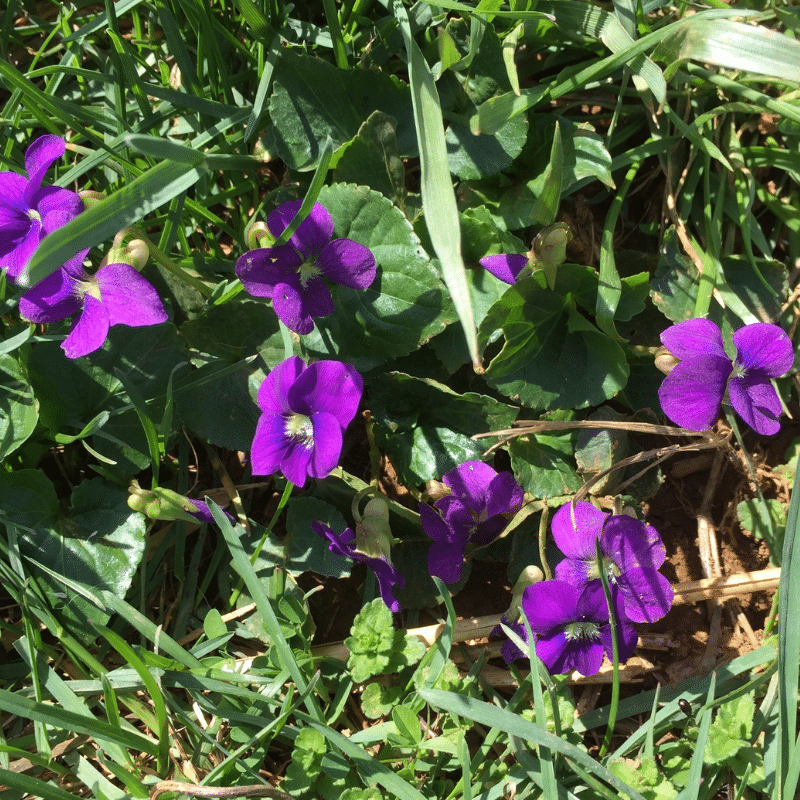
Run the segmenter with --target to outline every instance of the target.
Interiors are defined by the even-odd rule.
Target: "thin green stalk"
[[[612,685],[612,694],[606,731],[599,755],[599,759],[604,758],[610,747],[615,725],[618,710],[620,685],[619,676],[619,655],[617,622],[608,577],[603,562],[603,558],[599,538],[596,543],[596,553],[597,565],[607,603],[611,633],[613,662]]]
[[[546,553],[548,514],[549,508],[545,504],[540,518],[538,539],[539,549],[539,555],[543,572],[546,580],[552,580],[552,572],[547,561]]]
[[[342,29],[338,14],[333,0],[323,0],[323,4],[329,32],[331,37],[336,64],[341,69],[348,69],[347,55],[345,45],[342,34]]]

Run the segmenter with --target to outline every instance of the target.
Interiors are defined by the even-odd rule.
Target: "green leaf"
[[[144,552],[146,526],[144,516],[127,507],[127,491],[100,478],[85,480],[73,490],[69,507],[62,511],[52,482],[39,470],[21,470],[0,476],[0,506],[3,510],[2,523],[16,528],[20,552],[68,579],[88,585],[97,591],[111,591],[119,597],[125,596]],[[105,623],[109,616],[33,566],[32,568],[54,605],[71,624],[73,633],[93,638],[92,630],[87,628],[87,618]]]
[[[488,313],[480,328],[481,339],[485,342],[497,329],[502,330],[505,340],[502,350],[493,357],[486,371],[486,379],[497,390],[529,407],[542,409],[569,408],[577,409],[599,404],[612,397],[625,386],[628,376],[628,368],[623,350],[572,308],[571,299],[541,286],[544,278],[537,273],[511,287]],[[582,376],[580,381],[575,380],[576,375]]]
[[[331,505],[315,498],[306,496],[291,497],[287,503],[286,526],[286,544],[287,568],[296,575],[311,571],[318,574],[339,578],[349,576],[352,563],[350,559],[331,552],[328,546],[328,541],[310,528],[312,522],[319,521],[327,525],[336,533],[342,533],[347,526],[343,516]]]
[[[316,358],[334,358],[353,364],[358,370],[368,370],[394,357],[408,354],[439,332],[454,319],[453,309],[444,286],[437,275],[406,217],[383,196],[365,187],[337,184],[322,189],[317,200],[330,211],[334,221],[334,237],[350,238],[370,248],[379,267],[374,284],[366,290],[356,290],[336,285],[331,287],[335,308],[334,314],[316,320],[316,329],[301,342],[307,354]]]
[[[749,694],[744,694],[722,704],[710,729],[705,752],[706,762],[713,764],[719,764],[731,760],[742,748],[750,747],[750,738],[755,708],[753,697]]]
[[[406,636],[405,631],[393,629],[391,613],[381,599],[377,598],[364,606],[355,619],[350,636],[344,642],[349,650],[348,667],[355,681],[361,683],[374,675],[394,673],[419,661],[425,653],[425,645],[416,636]]]
[[[3,377],[0,381],[0,462],[24,443],[34,431],[38,420],[38,410],[33,390],[16,356],[3,353],[0,357],[0,373]]]
[[[520,116],[512,119],[492,134],[474,134],[468,126],[452,122],[447,129],[446,142],[449,168],[452,173],[465,180],[476,180],[500,173],[511,165],[515,158],[520,155],[527,139],[528,129],[527,118]]]
[[[192,163],[163,161],[126,185],[110,197],[83,212],[76,218],[47,236],[32,257],[24,273],[16,280],[21,286],[34,285],[62,266],[70,258],[85,248],[91,248],[114,238],[117,232],[139,221],[152,211],[160,207],[195,184],[204,175],[205,170],[199,166],[203,161],[203,153],[196,152]]]
[[[285,790],[298,798],[308,796],[320,776],[323,757],[327,751],[327,746],[322,735],[312,728],[304,727],[299,732],[293,743],[292,761],[286,771]]]
[[[583,481],[575,468],[574,445],[574,436],[571,432],[557,435],[532,434],[516,438],[508,444],[512,468],[515,476],[524,489],[535,498],[550,498],[572,495],[582,487]]]
[[[630,455],[630,446],[627,433],[623,430],[609,429],[592,429],[588,428],[578,432],[575,442],[575,459],[582,478],[586,481],[607,470],[613,465]],[[596,495],[612,494],[624,475],[623,470],[616,470],[592,487],[591,492]],[[619,421],[627,418],[610,408],[603,406],[589,416],[590,420]]]
[[[405,168],[399,154],[396,135],[397,121],[392,117],[380,111],[374,111],[359,129],[357,136],[343,147],[334,172],[334,182],[339,183],[353,183],[366,186],[382,194],[402,209],[406,195],[405,180]]]
[[[175,367],[186,362],[184,343],[170,323],[136,328],[116,326],[111,329],[106,343],[89,357],[72,360],[66,358],[56,342],[41,342],[32,352],[29,361],[30,379],[40,403],[40,420],[53,434],[80,431],[102,411],[109,411],[112,417],[93,435],[93,447],[101,454],[117,462],[115,470],[120,477],[131,476],[150,465],[147,441],[136,413],[131,408],[123,387],[115,372],[119,371],[135,384],[148,406],[152,419],[161,419],[166,405],[166,387]]]
[[[362,125],[374,111],[381,111],[397,119],[397,144],[401,155],[411,155],[416,149],[409,88],[385,72],[359,69],[341,70],[313,56],[298,55],[290,50],[284,50],[275,72],[273,92],[269,102],[269,113],[275,129],[277,153],[292,170],[305,171],[314,170],[320,158],[320,143],[331,137],[335,151],[357,135]]]
[[[412,709],[404,705],[399,705],[394,708],[391,715],[398,732],[401,746],[414,746],[418,745],[422,738],[423,734],[419,719]]]
[[[206,637],[210,640],[226,636],[228,632],[227,626],[218,610],[212,608],[207,613],[204,619],[203,625],[203,629]]]
[[[402,700],[404,692],[402,687],[394,685],[384,686],[378,683],[370,683],[365,686],[361,696],[361,709],[369,719],[378,719],[389,714],[396,705]]]
[[[436,478],[467,460],[479,459],[489,445],[488,440],[472,440],[472,434],[509,427],[518,413],[516,408],[476,393],[459,394],[434,380],[417,378],[398,372],[391,372],[376,378],[370,389],[373,416],[378,425],[375,432],[377,445],[390,454],[394,466],[404,484],[415,485]]]

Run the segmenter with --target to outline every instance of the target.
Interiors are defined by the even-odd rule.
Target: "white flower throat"
[[[307,416],[295,413],[288,416],[285,423],[285,435],[292,440],[302,444],[309,449],[313,446],[314,440],[312,420]]]

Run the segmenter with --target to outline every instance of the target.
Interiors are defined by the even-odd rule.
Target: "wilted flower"
[[[209,523],[215,523],[207,502],[181,495],[174,491],[163,487],[157,487],[151,490],[142,489],[136,480],[132,480],[129,489],[128,505],[132,510],[144,513],[149,519],[166,521],[177,520],[194,521]],[[223,512],[232,523],[236,522],[233,516],[223,509]]]
[[[366,564],[373,572],[378,582],[379,590],[382,599],[391,612],[400,612],[400,604],[394,595],[394,587],[401,588],[405,582],[403,577],[385,555],[376,556],[367,554],[356,548],[356,535],[349,526],[340,534],[335,533],[330,527],[319,521],[314,521],[311,526],[314,531],[328,540],[328,546],[331,552],[351,559],[357,562]]]
[[[42,181],[49,167],[65,153],[65,141],[56,135],[44,135],[35,140],[25,151],[25,165],[28,178],[13,172],[0,172],[0,268],[5,268],[10,278],[17,278],[23,270],[41,241],[45,236],[70,221],[83,210],[83,204],[76,193],[59,187],[42,187]]]
[[[523,594],[522,607],[534,636],[536,653],[552,675],[576,670],[584,676],[595,675],[599,670],[605,653],[612,657],[613,648],[607,601],[601,584],[592,582],[581,591],[565,581],[554,580],[540,582],[529,586]],[[618,592],[612,586],[612,603],[617,621],[618,652],[620,661],[624,661],[632,655],[638,639],[635,628],[624,618]]]
[[[737,330],[732,337],[737,357],[732,361],[725,352],[720,328],[708,319],[696,318],[675,325],[662,332],[661,341],[679,361],[659,387],[659,397],[664,414],[675,424],[696,431],[708,429],[717,421],[726,392],[733,407],[746,423],[761,435],[770,435],[779,431],[782,405],[770,379],[782,376],[791,368],[794,360],[793,345],[787,334],[778,326],[766,323],[751,324]]]
[[[599,539],[605,571],[611,585],[618,587],[621,605],[627,618],[633,622],[652,622],[663,618],[672,606],[674,591],[670,583],[658,570],[666,559],[666,549],[656,529],[628,515],[610,515],[597,509],[590,502],[578,502],[572,510],[570,503],[563,506],[555,513],[552,522],[552,531],[555,542],[566,558],[556,565],[555,577],[580,589],[589,584],[601,585],[596,557],[596,544]]]
[[[78,358],[99,349],[105,340],[110,326],[119,324],[135,327],[160,324],[169,318],[156,290],[132,267],[126,264],[111,264],[101,267],[92,277],[83,270],[82,261],[88,250],[77,255],[70,265],[53,273],[24,293],[19,302],[19,311],[24,318],[37,323],[57,322],[77,313],[69,334],[61,346],[68,358]]]
[[[433,540],[428,556],[428,565],[431,575],[439,577],[446,583],[456,583],[461,577],[464,552],[469,542],[481,546],[491,543],[501,533],[523,502],[523,490],[509,472],[497,473],[492,467],[479,461],[469,461],[446,473],[441,480],[451,489],[451,494],[437,500],[432,507],[426,504],[420,504],[421,522],[426,535]]]
[[[308,334],[314,327],[313,317],[323,317],[333,312],[334,306],[330,292],[322,278],[355,289],[365,289],[371,285],[376,276],[376,261],[368,247],[346,238],[331,240],[334,227],[331,215],[321,204],[315,203],[310,213],[284,245],[251,250],[242,255],[236,263],[236,273],[248,293],[257,297],[270,298],[277,316],[292,330],[300,334]],[[277,238],[286,229],[300,208],[301,200],[282,204],[268,215],[267,223],[270,232]]]
[[[363,379],[351,365],[333,361],[319,361],[307,367],[299,357],[293,356],[277,365],[264,380],[258,392],[258,402],[261,412],[252,446],[251,459],[253,475],[270,475],[280,470],[289,481],[302,488],[307,477],[325,478],[338,464],[343,442],[343,432],[356,414],[363,390]]]
[[[527,255],[515,254],[500,254],[483,257],[479,261],[480,265],[500,280],[513,285],[521,272],[529,263],[529,259]]]

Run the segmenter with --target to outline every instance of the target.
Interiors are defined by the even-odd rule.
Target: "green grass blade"
[[[67,260],[83,249],[93,247],[113,238],[117,232],[137,222],[150,212],[164,204],[196,183],[204,172],[198,166],[203,160],[203,153],[196,153],[196,164],[165,161],[152,168],[107,199],[88,209],[66,225],[47,236],[34,254],[26,270],[16,282],[22,285],[34,285],[62,266]]]
[[[450,293],[464,332],[469,352],[474,365],[479,365],[477,335],[469,290],[461,250],[460,223],[448,162],[440,102],[433,77],[422,53],[412,36],[407,14],[401,0],[393,0],[393,12],[400,26],[408,56],[409,81],[411,89],[415,124],[420,153],[422,205],[426,224],[434,250],[441,264],[444,281]]]

